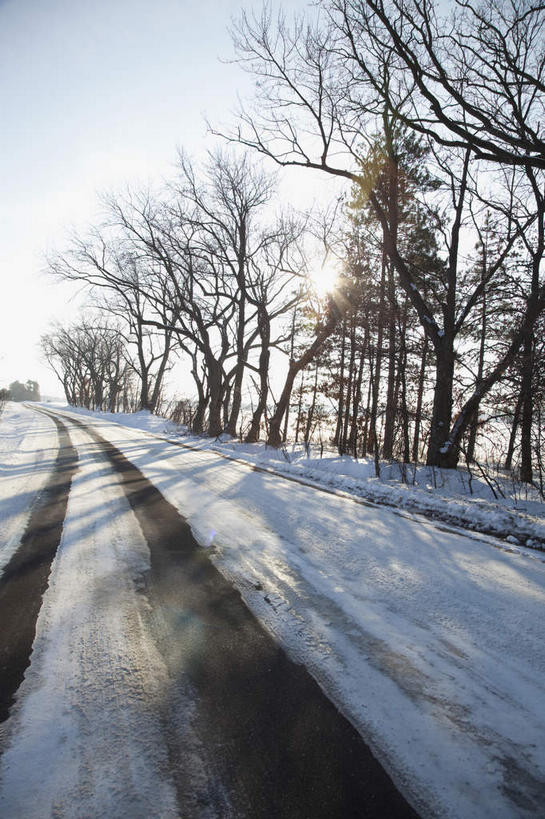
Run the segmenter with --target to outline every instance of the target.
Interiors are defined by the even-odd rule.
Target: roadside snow
[[[58,449],[56,428],[53,421],[36,412],[31,412],[20,404],[8,401],[0,418],[0,573],[4,569],[18,545],[24,533],[37,494],[43,489],[53,469]]]
[[[239,462],[227,460],[209,448],[181,449],[143,432],[108,423],[103,417],[89,421],[133,462],[188,519],[198,540],[207,548],[216,564],[240,589],[249,606],[296,658],[307,665],[328,693],[357,726],[424,815],[487,819],[541,815],[545,801],[545,648],[543,621],[545,598],[545,565],[539,552],[518,548],[510,552],[492,548],[493,540],[471,538],[424,519],[321,492]],[[306,468],[286,466],[307,476]]]
[[[545,504],[534,488],[516,484],[501,476],[495,476],[492,481],[497,498],[488,483],[477,473],[471,476],[466,469],[444,470],[423,466],[416,467],[381,463],[381,477],[376,479],[374,463],[371,458],[358,460],[350,456],[340,456],[334,451],[326,449],[321,455],[318,446],[309,447],[308,453],[303,445],[294,445],[279,451],[263,444],[245,444],[229,438],[221,439],[199,438],[188,433],[186,429],[146,411],[135,413],[101,413],[59,406],[59,409],[106,420],[136,429],[141,429],[167,439],[201,450],[214,452],[268,469],[278,474],[295,476],[315,484],[396,508],[424,514],[456,526],[504,539],[513,546],[545,550]]]

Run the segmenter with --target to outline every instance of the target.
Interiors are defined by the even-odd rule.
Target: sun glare
[[[338,276],[337,271],[330,266],[325,265],[320,267],[316,267],[309,275],[311,287],[319,298],[323,298],[334,289]]]

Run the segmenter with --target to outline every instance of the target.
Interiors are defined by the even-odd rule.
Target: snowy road
[[[545,644],[544,636],[545,566],[540,559],[502,552],[489,544],[443,530],[419,518],[409,519],[384,508],[365,507],[204,452],[181,449],[143,432],[98,420],[88,423],[121,450],[188,520],[193,533],[223,573],[241,592],[247,604],[296,661],[303,662],[373,748],[396,781],[423,815],[462,817],[517,817],[542,815],[545,798]],[[186,736],[191,784],[168,775],[172,744],[161,734],[171,670],[151,633],[160,634],[166,625],[152,622],[148,597],[134,591],[149,570],[149,547],[117,478],[84,431],[72,432],[81,462],[73,484],[62,543],[41,612],[35,649],[2,757],[2,816],[121,815],[111,808],[124,792],[132,792],[137,809],[126,815],[177,815],[176,798],[200,800],[194,815],[227,815],[225,797],[192,728],[192,691],[184,691],[176,731]],[[16,526],[0,545],[12,550]],[[32,813],[33,804],[49,807]],[[135,777],[141,787],[130,790]]]
[[[178,816],[174,784],[161,773],[168,770],[165,745],[159,733],[158,708],[168,673],[143,627],[144,600],[135,595],[132,579],[148,565],[146,544],[118,483],[111,480],[111,468],[89,446],[87,437],[70,431],[79,453],[79,467],[72,485],[62,541],[39,616],[32,663],[19,692],[15,714],[6,724],[6,749],[3,755],[0,815],[7,817],[89,816],[117,816],[121,797],[127,806],[127,816],[131,815]]]
[[[55,424],[49,419],[40,414],[33,412],[16,410],[9,403],[0,422],[0,510],[1,532],[0,571],[7,564],[18,545],[32,510],[36,498],[45,485],[53,468],[57,453],[57,434]]]
[[[57,457],[51,461],[51,468],[46,482],[29,505],[30,513],[18,545],[0,573],[0,621],[2,628],[0,635],[0,723],[7,719],[17,691],[28,668],[43,596],[47,589],[52,562],[56,555],[62,534],[71,482],[77,467],[77,455],[64,424],[54,417],[59,445]]]
[[[7,817],[290,816],[414,816],[348,721],[340,715],[305,670],[291,661],[249,612],[236,591],[214,567],[174,508],[117,452],[74,423],[67,424],[80,461],[70,492],[63,535],[40,613],[31,664],[17,697],[17,706],[7,723],[1,767],[0,814]]]

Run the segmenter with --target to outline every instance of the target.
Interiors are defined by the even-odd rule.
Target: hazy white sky
[[[261,3],[241,0],[27,0],[0,0],[0,109],[3,117],[0,132],[0,268],[2,303],[0,326],[0,387],[16,380],[37,379],[45,393],[61,394],[60,385],[41,360],[38,340],[54,319],[65,320],[75,312],[74,289],[51,281],[43,272],[46,251],[63,247],[68,228],[88,225],[97,209],[96,192],[170,174],[177,146],[183,146],[196,156],[208,144],[203,115],[215,122],[229,120],[238,94],[247,91],[250,81],[237,66],[221,63],[218,58],[233,54],[227,25],[243,4],[250,7]],[[289,0],[281,5],[290,9],[305,9],[306,0]]]

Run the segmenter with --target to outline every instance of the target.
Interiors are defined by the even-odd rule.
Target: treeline
[[[247,438],[257,440],[269,396],[270,351],[283,345],[286,339],[280,319],[305,300],[305,246],[309,226],[292,214],[284,213],[268,218],[275,180],[245,158],[219,153],[211,157],[200,179],[186,157],[180,158],[180,177],[159,197],[147,192],[105,199],[105,222],[84,237],[75,238],[67,252],[49,261],[53,274],[88,285],[94,297],[95,318],[70,328],[60,328],[43,338],[44,352],[64,385],[68,400],[101,408],[106,403],[115,406],[127,393],[127,386],[138,383],[138,407],[153,410],[157,407],[164,378],[176,355],[185,355],[190,362],[197,400],[192,421],[194,432],[238,434],[244,386],[255,384],[258,397]]]
[[[5,407],[7,401],[10,400],[9,390],[6,388],[0,388],[0,415],[1,415]]]
[[[66,328],[59,327],[42,338],[42,349],[46,359],[63,385],[67,402],[71,405],[112,412],[120,411],[131,412],[144,408],[154,408],[147,400],[143,404],[143,393],[131,348],[131,339],[127,338],[122,322],[113,323],[109,312],[105,309],[95,313],[93,319],[84,317],[80,322]],[[161,390],[159,382],[156,389]]]
[[[542,464],[543,348],[545,217],[544,169],[544,10],[518,0],[460,4],[447,22],[430,2],[321,2],[321,15],[288,26],[282,18],[241,16],[234,39],[241,64],[256,77],[256,99],[227,138],[284,166],[296,165],[345,179],[349,185],[341,219],[327,223],[286,212],[273,218],[274,183],[247,153],[216,153],[201,174],[182,156],[179,176],[166,195],[136,194],[106,201],[106,221],[50,263],[55,274],[89,284],[102,312],[116,317],[116,331],[108,324],[98,338],[123,337],[123,360],[139,390],[138,406],[155,408],[172,355],[188,357],[197,397],[191,420],[195,432],[243,434],[253,442],[265,427],[269,443],[278,447],[291,430],[303,441],[321,434],[344,452],[454,467],[462,456],[471,462],[486,439],[506,440],[501,456],[507,469],[516,463],[523,481],[532,481]],[[44,344],[74,402],[106,400],[87,369],[85,385],[74,386],[82,365],[68,365],[59,351],[58,335],[80,338],[76,328],[51,334]],[[341,275],[327,298],[318,299],[312,288],[312,243],[319,240]],[[271,393],[271,364],[278,350],[289,358],[284,384]],[[119,402],[124,390],[111,387],[106,391]]]
[[[16,402],[27,401],[41,401],[39,384],[36,381],[28,380],[24,383],[17,381],[12,382],[9,386],[9,388],[0,390],[0,400],[6,401],[11,400]]]

